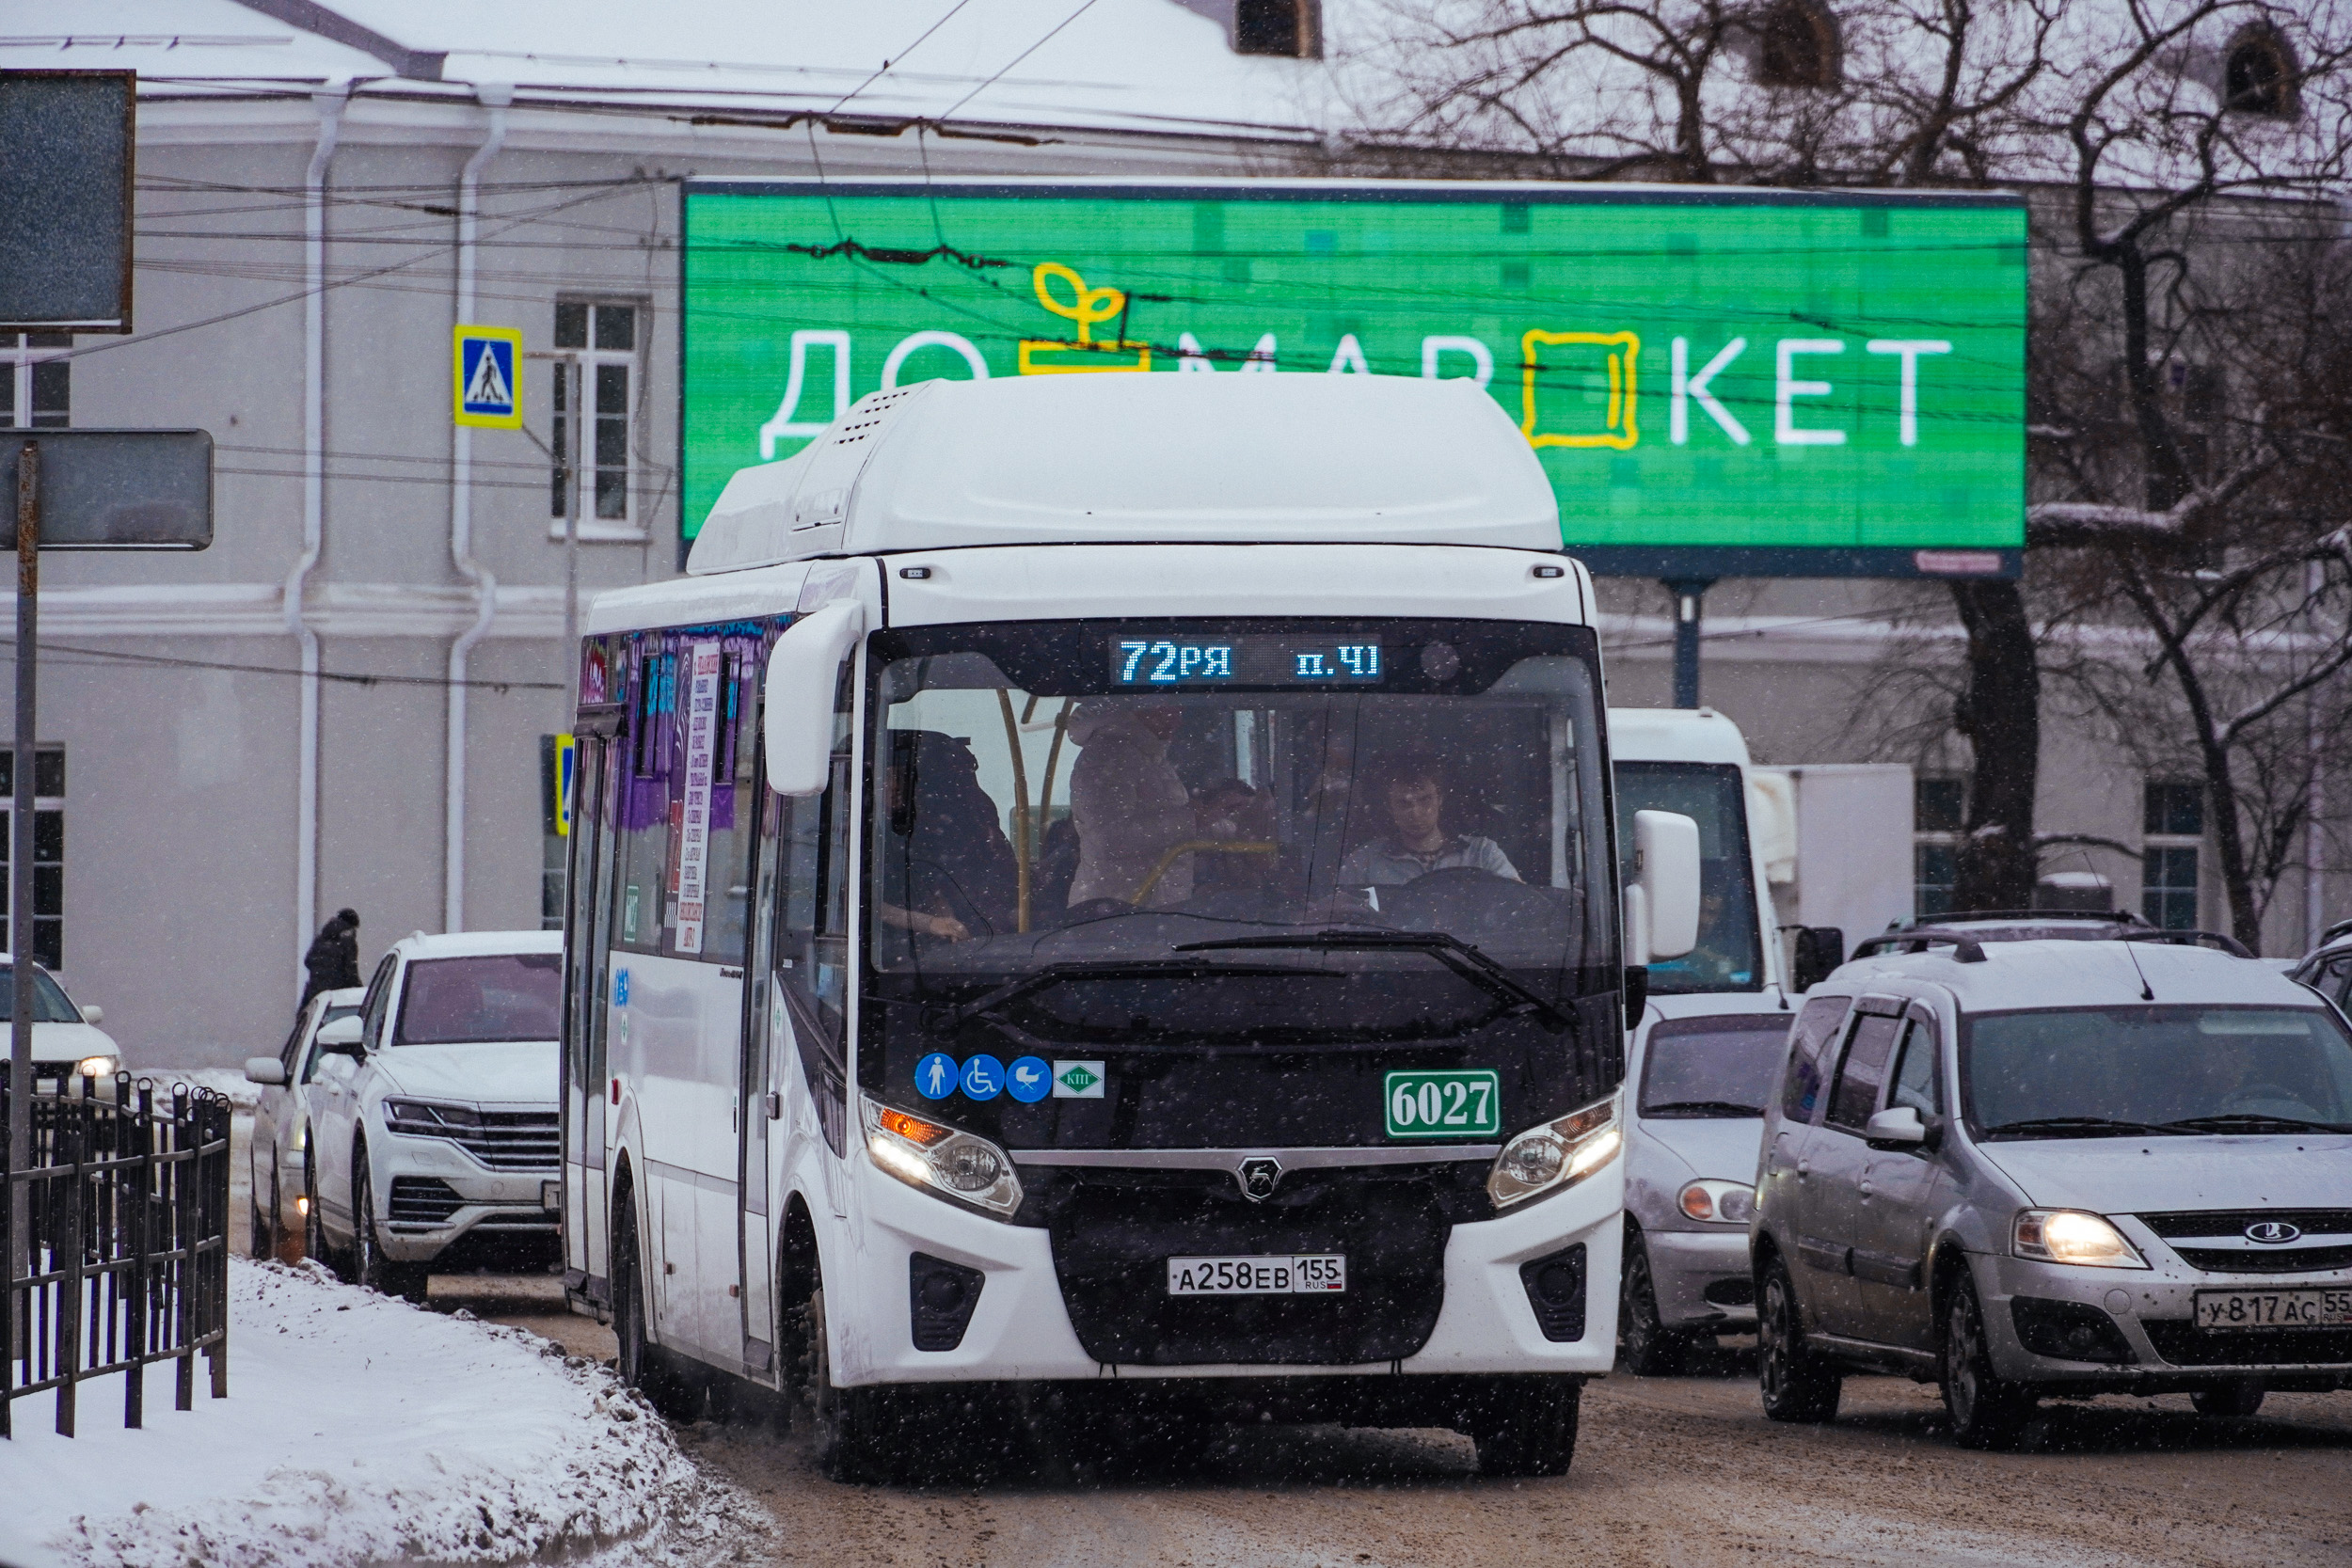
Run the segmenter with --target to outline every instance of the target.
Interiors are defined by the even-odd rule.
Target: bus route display
[[[1141,635],[1132,638],[1113,638],[1109,643],[1111,686],[1120,689],[1207,686],[1256,687],[1371,685],[1382,680],[1382,645],[1375,637],[1343,642],[1265,635],[1208,639],[1176,639]]]

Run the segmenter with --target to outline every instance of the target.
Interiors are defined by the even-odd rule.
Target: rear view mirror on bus
[[[839,668],[865,630],[865,609],[853,601],[834,601],[791,623],[771,650],[765,681],[764,736],[768,786],[778,794],[799,798],[820,794],[828,784],[834,743],[833,718]]]
[[[1697,824],[1692,817],[1677,813],[1645,810],[1634,813],[1635,879],[1626,890],[1626,960],[1630,965],[1682,957],[1696,947],[1702,902],[1700,841]]]

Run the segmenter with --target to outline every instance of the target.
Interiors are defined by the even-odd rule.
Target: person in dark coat
[[[338,911],[321,929],[305,955],[304,964],[310,977],[297,1006],[297,1011],[322,991],[358,987],[361,983],[358,962],[357,933],[360,923],[356,911],[346,908]]]

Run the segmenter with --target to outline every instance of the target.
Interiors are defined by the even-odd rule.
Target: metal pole
[[[557,361],[557,374],[567,379],[565,449],[560,456],[564,475],[565,500],[564,539],[565,578],[562,724],[569,729],[579,684],[578,579],[578,542],[580,505],[580,476],[577,456],[583,448],[583,410],[580,407],[585,388],[581,367],[576,357]]]
[[[1674,706],[1692,710],[1699,706],[1700,678],[1700,630],[1704,595],[1712,579],[1670,579],[1662,583],[1673,596],[1675,610]]]
[[[32,1164],[31,1128],[34,994],[29,979],[33,947],[34,849],[38,571],[40,527],[39,487],[40,442],[27,440],[20,455],[15,544],[17,566],[14,776],[11,817],[9,940],[15,974],[11,1013],[8,1134],[11,1169],[28,1170]],[[15,1279],[32,1274],[26,1183],[10,1183],[10,1255],[7,1264]]]

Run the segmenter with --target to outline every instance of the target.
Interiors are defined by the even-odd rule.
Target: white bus
[[[625,1374],[662,1398],[723,1374],[807,1399],[829,1472],[874,1480],[1042,1409],[1075,1430],[1146,1416],[1451,1427],[1470,1433],[1489,1474],[1560,1473],[1571,1459],[1581,1386],[1613,1358],[1623,1190],[1617,1114],[1629,960],[1689,950],[1698,916],[1697,833],[1686,817],[1643,813],[1641,874],[1620,895],[1591,578],[1561,551],[1554,497],[1525,438],[1474,385],[1340,376],[1114,375],[926,384],[873,394],[795,457],[735,475],[696,542],[687,578],[600,596],[582,640],[566,995],[564,1200],[567,1291],[615,1326]]]

